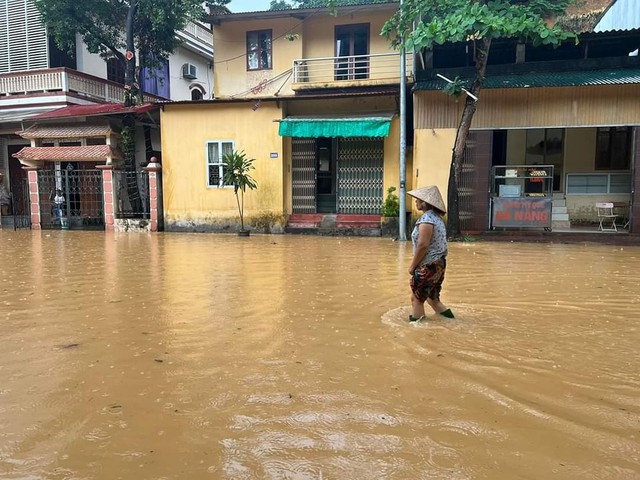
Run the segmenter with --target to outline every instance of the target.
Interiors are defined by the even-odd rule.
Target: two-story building
[[[472,124],[460,186],[461,224],[463,231],[474,232],[508,229],[571,231],[637,232],[640,227],[640,198],[637,193],[640,185],[640,29],[580,33],[578,43],[569,40],[557,48],[521,44],[516,40],[496,39],[491,46],[486,77]],[[437,46],[425,55],[424,69],[417,71],[414,92],[415,125],[414,173],[426,171],[442,176],[437,182],[446,190],[451,153],[463,103],[441,93],[447,82],[441,77],[469,79],[473,76],[472,44],[457,43]],[[599,204],[613,204],[613,210],[600,209]]]
[[[234,150],[243,151],[256,161],[254,175],[258,188],[245,194],[245,221],[254,228],[271,231],[306,229],[376,234],[380,228],[380,211],[388,186],[399,187],[399,162],[400,132],[398,121],[400,81],[412,82],[411,56],[401,57],[380,34],[383,23],[398,9],[398,2],[373,2],[337,7],[335,17],[325,8],[305,8],[232,14],[222,9],[210,16],[216,53],[213,71],[215,99],[164,104],[161,116],[165,222],[167,230],[222,231],[238,229],[238,215],[233,189],[225,184],[223,154]],[[406,78],[400,79],[401,61],[406,63]]]
[[[140,166],[160,150],[159,115],[156,108],[143,107],[139,112],[125,109],[122,104],[124,97],[124,68],[117,59],[90,53],[78,35],[74,55],[61,51],[50,36],[32,0],[4,0],[0,5],[0,166],[4,190],[10,192],[0,216],[1,225],[29,226],[31,222],[30,203],[24,166],[37,167],[42,171],[42,188],[50,190],[54,187],[62,187],[76,226],[89,225],[93,228],[102,226],[104,213],[101,198],[101,174],[95,167],[100,164],[117,163],[121,157],[118,146],[122,120],[125,114],[137,113],[137,162]],[[190,22],[181,32],[175,32],[182,43],[165,63],[153,71],[142,70],[140,76],[146,102],[171,99],[182,100],[209,98],[213,95],[213,44],[210,28],[204,24]],[[51,217],[49,201],[43,201],[39,217],[43,227],[57,226]],[[51,192],[42,190],[41,195],[47,199]]]

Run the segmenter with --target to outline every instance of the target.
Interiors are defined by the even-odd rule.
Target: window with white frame
[[[224,171],[225,165],[223,162],[223,155],[234,151],[234,145],[233,141],[211,141],[207,143],[207,169],[208,187],[221,187],[228,186],[224,184]]]
[[[589,174],[567,174],[567,195],[590,195],[613,194],[627,194],[631,192],[631,173],[614,173],[608,174],[591,173]]]

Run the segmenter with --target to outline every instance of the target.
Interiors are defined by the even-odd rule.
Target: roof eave
[[[245,12],[216,15],[205,15],[203,21],[210,24],[219,25],[224,22],[235,21],[260,20],[279,18],[295,18],[299,20],[303,20],[310,16],[323,11],[329,12],[328,7],[318,7],[316,8],[305,8],[249,12]],[[340,7],[336,7],[336,12],[339,16],[342,13],[355,13],[361,11],[381,10],[398,9],[399,2],[390,1],[385,3],[379,3],[363,5],[356,5]]]

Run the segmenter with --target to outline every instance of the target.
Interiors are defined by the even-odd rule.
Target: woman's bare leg
[[[417,319],[425,315],[424,302],[421,302],[416,296],[412,294],[411,296],[412,312],[412,316]]]
[[[438,300],[437,300],[429,298],[428,297],[427,302],[432,309],[433,309],[435,313],[439,314],[449,309],[448,308],[448,307]]]

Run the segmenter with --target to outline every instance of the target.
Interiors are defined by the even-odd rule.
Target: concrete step
[[[556,208],[555,204],[552,208],[552,213],[555,214],[564,214],[568,213],[568,210],[566,206],[557,206]]]
[[[566,199],[562,198],[564,199],[553,199],[552,201],[552,205],[554,208],[559,207],[565,207],[566,205]]]
[[[571,227],[569,220],[563,221],[552,220],[551,226],[552,230],[567,229]]]
[[[567,213],[552,213],[552,222],[556,221],[569,222],[569,217]]]

